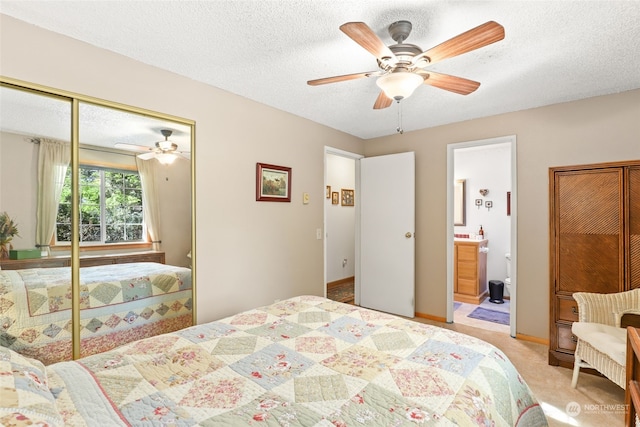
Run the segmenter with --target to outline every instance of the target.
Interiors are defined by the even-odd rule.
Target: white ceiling
[[[375,58],[340,31],[339,26],[345,22],[360,21],[367,23],[386,44],[394,44],[387,32],[387,25],[398,20],[410,20],[414,29],[407,41],[425,50],[492,19],[504,26],[506,35],[504,40],[472,52],[434,64],[429,69],[482,82],[477,92],[464,96],[424,85],[402,103],[403,129],[408,131],[508,112],[640,88],[640,1],[517,1],[340,0],[290,1],[247,0],[203,1],[2,1],[0,5],[1,13],[217,87],[365,139],[396,133],[398,105],[379,111],[371,109],[379,91],[373,77],[314,87],[305,84],[310,79],[377,70]]]

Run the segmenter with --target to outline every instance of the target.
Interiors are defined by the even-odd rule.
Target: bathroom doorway
[[[517,203],[516,136],[508,136],[490,139],[449,144],[447,148],[447,179],[447,322],[455,322],[516,335],[517,263]],[[473,244],[479,242],[480,226],[482,226],[486,243],[483,256],[478,256],[478,263],[482,260],[486,273],[478,276],[478,291],[474,302],[454,292],[454,252],[461,242]],[[463,202],[461,206],[459,187],[464,179]],[[490,287],[493,291],[492,296],[496,297],[502,294],[502,298],[489,298]],[[454,238],[458,242],[454,248]]]

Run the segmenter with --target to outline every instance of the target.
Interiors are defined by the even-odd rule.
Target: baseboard
[[[446,318],[444,317],[436,316],[423,313],[416,312],[415,315],[417,317],[426,319],[438,322],[445,323],[446,323]]]
[[[520,339],[520,340],[532,342],[545,345],[548,347],[549,345],[549,341],[550,340],[537,337],[521,334],[516,333],[516,339]]]
[[[332,282],[328,282],[326,285],[327,289],[332,289],[346,283],[354,282],[354,276],[353,276],[341,279]]]

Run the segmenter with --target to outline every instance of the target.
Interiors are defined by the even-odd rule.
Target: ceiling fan
[[[378,77],[376,83],[382,90],[374,104],[374,109],[388,108],[394,100],[399,101],[411,95],[416,88],[422,84],[426,84],[445,90],[464,95],[472,93],[480,86],[479,82],[455,76],[427,71],[425,67],[445,59],[460,55],[504,39],[504,28],[494,21],[490,21],[452,38],[426,51],[415,45],[404,43],[411,31],[413,25],[408,21],[403,20],[392,23],[388,28],[389,33],[396,44],[387,47],[378,36],[364,22],[349,22],[340,26],[340,30],[377,58],[379,70],[324,78],[307,81],[308,85],[314,86],[369,77]]]
[[[145,160],[156,158],[161,164],[171,164],[177,157],[179,155],[188,159],[190,158],[190,152],[177,151],[178,145],[168,139],[172,135],[173,131],[168,129],[161,129],[160,131],[165,138],[163,141],[156,142],[154,147],[143,146],[123,143],[116,143],[114,147],[132,151],[138,151],[143,153],[137,155],[138,158]]]

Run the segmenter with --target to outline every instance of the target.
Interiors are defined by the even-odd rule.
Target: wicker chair
[[[579,321],[572,324],[572,332],[578,339],[575,354],[575,361],[571,387],[576,388],[580,368],[591,368],[595,369],[624,389],[626,388],[626,329],[622,328],[620,323],[623,315],[629,313],[640,315],[640,288],[625,292],[606,294],[579,292],[572,295],[578,304]]]

